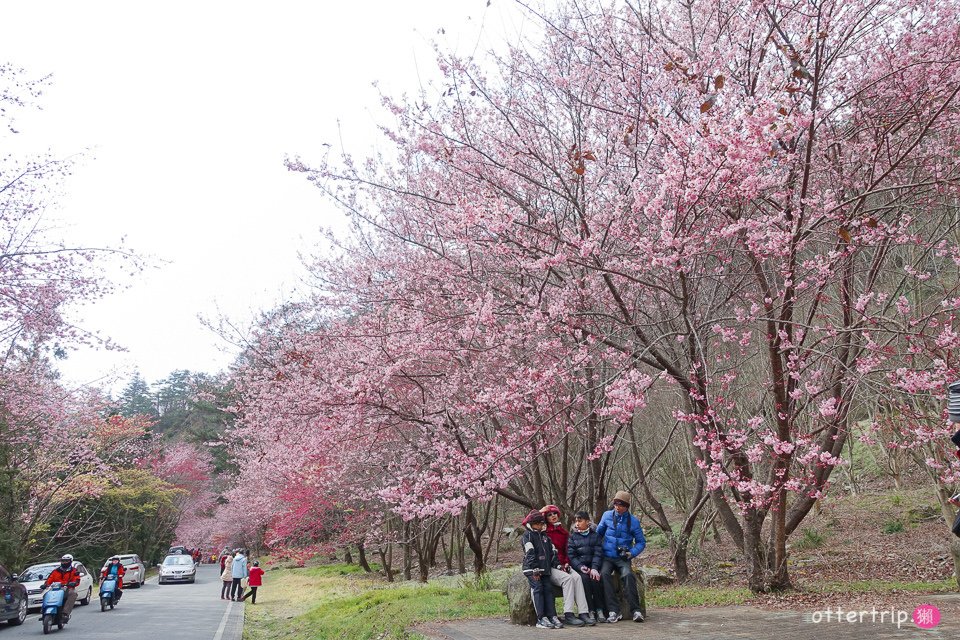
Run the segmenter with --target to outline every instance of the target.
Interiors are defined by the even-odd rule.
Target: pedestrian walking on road
[[[256,604],[256,597],[258,588],[262,585],[262,577],[264,573],[263,569],[260,568],[258,561],[254,561],[253,566],[249,571],[249,585],[250,591],[241,598],[241,600],[245,600],[249,597],[251,600],[251,604]]]
[[[240,601],[243,595],[243,591],[242,580],[249,577],[247,561],[242,549],[238,549],[234,557],[232,565],[232,577],[231,600]]]
[[[221,574],[222,585],[221,594],[221,599],[225,600],[229,598],[233,580],[232,575],[232,564],[233,560],[231,554],[225,553],[221,558],[224,569]]]

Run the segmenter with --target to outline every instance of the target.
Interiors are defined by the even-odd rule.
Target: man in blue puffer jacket
[[[596,532],[603,539],[603,560],[601,573],[608,614],[607,622],[614,623],[621,619],[619,598],[614,586],[612,574],[615,569],[619,572],[622,584],[626,591],[628,603],[632,611],[632,619],[637,622],[643,622],[644,618],[640,610],[639,597],[636,580],[631,567],[631,560],[645,549],[645,538],[639,520],[629,512],[631,494],[625,491],[616,492],[612,509],[604,513]]]

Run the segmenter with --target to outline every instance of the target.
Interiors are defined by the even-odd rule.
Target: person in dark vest
[[[606,622],[604,593],[600,570],[603,564],[602,542],[587,512],[581,511],[576,513],[574,525],[567,544],[567,555],[574,572],[581,576],[588,608],[588,615],[580,617],[592,626],[598,622]]]

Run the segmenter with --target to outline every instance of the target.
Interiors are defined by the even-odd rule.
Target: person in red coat
[[[65,554],[61,559],[60,565],[53,569],[46,581],[44,585],[48,587],[56,582],[60,583],[66,592],[63,606],[61,612],[61,616],[64,621],[68,620],[77,599],[76,588],[79,585],[80,579],[79,573],[73,565],[73,556],[69,554]]]
[[[124,567],[120,561],[119,555],[115,555],[110,558],[108,563],[101,572],[101,580],[105,579],[108,575],[116,575],[116,600],[119,601],[122,596],[123,578],[126,572]]]
[[[250,591],[245,594],[241,599],[242,600],[251,599],[251,604],[256,604],[256,596],[258,587],[262,586],[262,578],[264,574],[264,570],[259,566],[259,562],[255,561],[249,571],[248,584]]]
[[[545,516],[547,523],[545,533],[551,540],[557,552],[562,569],[551,569],[551,581],[562,590],[564,605],[564,616],[560,619],[566,624],[572,626],[583,626],[589,623],[589,609],[581,576],[570,568],[567,547],[570,534],[560,522],[560,509],[553,504],[542,507],[539,511]],[[579,616],[574,613],[574,606],[578,610]]]

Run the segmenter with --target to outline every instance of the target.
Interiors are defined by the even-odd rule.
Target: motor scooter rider
[[[108,565],[101,571],[101,581],[109,576],[116,576],[115,600],[119,601],[122,596],[123,577],[125,574],[125,569],[120,561],[119,556],[115,555],[109,559]]]
[[[48,587],[56,582],[60,582],[65,592],[65,597],[63,606],[61,610],[61,618],[65,623],[69,618],[75,603],[77,599],[76,588],[79,584],[80,578],[79,574],[73,565],[73,556],[70,554],[64,554],[60,560],[60,565],[53,569],[47,579],[45,585]]]

